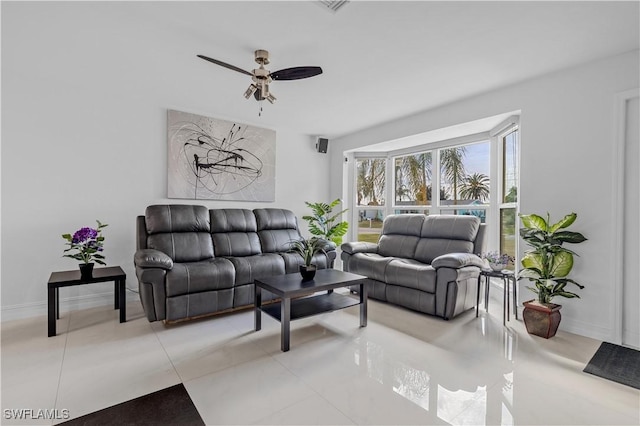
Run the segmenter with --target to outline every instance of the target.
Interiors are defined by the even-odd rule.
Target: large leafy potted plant
[[[548,212],[546,219],[536,214],[519,215],[523,226],[520,230],[520,235],[530,248],[521,260],[522,268],[517,279],[527,279],[535,285],[527,287],[537,295],[537,300],[525,301],[523,315],[527,331],[532,334],[547,338],[554,336],[561,320],[560,310],[562,306],[550,302],[554,297],[559,296],[567,298],[579,298],[579,295],[566,288],[569,283],[581,289],[585,287],[568,277],[573,267],[575,253],[562,245],[566,243],[577,244],[587,240],[581,233],[565,230],[576,221],[577,216],[574,212],[565,216],[558,222],[552,224]]]
[[[294,240],[291,242],[290,251],[298,254],[302,257],[303,263],[299,268],[303,281],[308,281],[314,278],[318,266],[312,263],[314,256],[318,253],[326,253],[324,249],[326,242],[321,239],[316,237],[309,238],[311,239]]]
[[[314,235],[325,239],[332,242],[338,246],[342,243],[342,238],[346,233],[348,229],[348,222],[344,221],[340,221],[340,215],[349,209],[344,209],[336,213],[332,212],[334,208],[342,202],[339,198],[329,203],[316,203],[304,202],[311,209],[313,214],[303,216],[302,219],[308,221],[309,232]]]

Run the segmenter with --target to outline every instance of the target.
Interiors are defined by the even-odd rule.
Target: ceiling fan
[[[247,99],[252,95],[259,101],[266,100],[273,104],[277,98],[269,91],[269,85],[272,81],[279,80],[294,80],[312,77],[320,74],[323,72],[321,67],[313,66],[307,66],[287,68],[272,72],[263,67],[269,63],[269,52],[265,50],[255,50],[255,60],[260,66],[250,72],[230,64],[202,55],[197,55],[199,58],[252,77],[253,82],[245,92],[244,95]]]

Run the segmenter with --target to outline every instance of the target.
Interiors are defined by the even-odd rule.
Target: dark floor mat
[[[609,343],[603,342],[583,371],[594,375],[639,389],[640,389],[640,351]]]
[[[64,425],[78,426],[101,425],[198,425],[205,425],[205,424],[182,383],[102,410],[62,423]]]

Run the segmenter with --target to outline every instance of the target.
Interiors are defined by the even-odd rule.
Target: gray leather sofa
[[[402,306],[414,310],[449,319],[475,306],[478,276],[484,263],[481,258],[474,254],[483,252],[485,227],[476,216],[404,214],[389,216],[385,219],[378,244],[363,242],[350,242],[341,245],[343,270],[367,276],[370,282],[368,293],[370,297]]]
[[[134,259],[142,306],[149,321],[164,320],[168,322],[197,317],[252,306],[254,299],[253,280],[261,277],[296,272],[303,259],[298,255],[289,251],[291,241],[303,239],[299,231],[295,215],[289,210],[270,208],[250,210],[244,209],[208,209],[204,206],[190,205],[154,205],[147,207],[144,216],[137,216],[137,248]],[[326,254],[316,254],[315,263],[321,268],[331,267],[336,256],[335,247],[328,242]],[[273,299],[273,295],[263,293],[263,300]]]

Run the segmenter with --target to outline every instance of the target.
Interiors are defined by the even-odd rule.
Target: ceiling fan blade
[[[273,80],[294,80],[307,78],[315,76],[320,74],[323,72],[321,67],[311,66],[305,66],[303,67],[296,67],[279,70],[271,73],[270,76]]]
[[[201,55],[196,55],[200,58],[213,63],[224,67],[250,76],[253,76],[253,74],[249,72],[237,67],[218,60]]]

